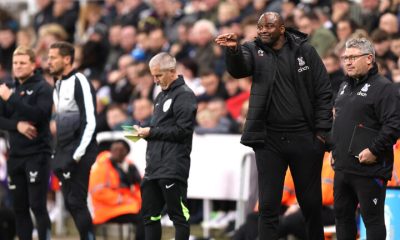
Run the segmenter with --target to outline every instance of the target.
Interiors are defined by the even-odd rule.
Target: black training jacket
[[[266,135],[266,114],[270,102],[277,70],[276,63],[277,59],[275,54],[271,48],[264,44],[258,39],[239,46],[239,50],[235,51],[228,49],[226,56],[226,63],[228,72],[235,78],[240,78],[252,76],[252,83],[248,114],[241,141],[242,144],[253,147],[257,145],[264,144]],[[293,53],[291,61],[292,69],[295,69],[293,83],[303,112],[311,131],[315,132],[327,132],[331,129],[332,121],[332,95],[329,77],[323,64],[315,49],[307,43],[307,39],[306,35],[295,30],[287,28],[285,35],[288,42],[289,46]]]
[[[181,75],[171,85],[169,89],[161,92],[156,98],[154,108],[154,113],[150,125],[151,129],[150,134],[146,139],[148,142],[146,154],[146,160],[145,179],[158,179],[162,178],[177,179],[186,183],[189,174],[190,164],[190,155],[192,147],[192,140],[197,109],[197,104],[195,96],[191,89],[186,85]]]
[[[15,80],[15,87],[14,92],[6,102],[0,99],[0,129],[8,131],[10,136],[10,157],[23,157],[38,153],[51,153],[51,136],[49,128],[49,123],[52,112],[52,87],[44,80],[40,74],[35,74],[22,84]],[[17,123],[20,121],[25,121],[29,122],[36,127],[38,133],[37,137],[31,140],[18,132],[17,127]]]
[[[354,79],[348,78],[346,82],[342,83],[335,102],[335,116],[332,131],[334,167],[335,171],[341,171],[359,175],[377,177],[387,179],[391,178],[393,163],[393,146],[399,136],[400,126],[400,117],[399,100],[395,90],[395,85],[379,74],[375,65],[364,78],[360,79],[357,84]],[[368,148],[377,158],[377,163],[370,165],[361,164],[357,159],[349,153],[349,146],[355,126],[360,124],[366,127],[378,130],[379,134]]]

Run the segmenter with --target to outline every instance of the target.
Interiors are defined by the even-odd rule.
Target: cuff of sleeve
[[[231,54],[233,55],[237,55],[239,52],[239,46],[235,46],[237,47],[227,47],[227,51]]]
[[[373,146],[372,146],[368,148],[372,154],[376,157],[378,157],[379,153]]]
[[[14,93],[12,94],[11,95],[8,100],[7,102],[13,105],[16,104],[17,100],[17,99]]]
[[[76,155],[75,153],[73,156],[73,160],[78,163],[80,161],[81,157]]]

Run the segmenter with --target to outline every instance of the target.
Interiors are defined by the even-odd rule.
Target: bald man
[[[293,175],[297,198],[306,222],[308,239],[323,239],[323,229],[321,217],[321,171],[326,137],[331,128],[332,122],[331,88],[327,72],[319,56],[314,48],[307,43],[307,35],[292,29],[286,28],[280,15],[274,12],[266,12],[259,18],[257,28],[257,38],[240,46],[238,36],[233,33],[229,33],[218,36],[214,41],[219,45],[227,48],[226,59],[227,69],[232,76],[238,79],[251,76],[253,79],[247,119],[241,141],[245,145],[252,147],[255,152],[258,171],[259,191],[259,227],[260,239],[278,239],[279,210],[286,170],[289,167]]]

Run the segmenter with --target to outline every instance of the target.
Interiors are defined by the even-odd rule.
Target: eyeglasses
[[[365,53],[363,54],[358,55],[342,56],[340,57],[341,61],[346,62],[351,62],[351,63],[356,61],[359,58],[363,56],[370,55],[369,53]]]

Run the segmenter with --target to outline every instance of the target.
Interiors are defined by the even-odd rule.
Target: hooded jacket
[[[250,94],[248,115],[241,140],[242,144],[252,147],[264,144],[266,135],[266,114],[268,110],[276,77],[277,67],[277,58],[273,50],[263,43],[258,39],[244,44],[238,47],[237,51],[228,49],[226,57],[226,63],[228,72],[235,78],[241,78],[251,76],[253,81]],[[285,34],[286,39],[293,54],[290,60],[291,69],[295,70],[293,81],[293,85],[297,93],[297,97],[311,132],[327,133],[331,128],[332,122],[332,93],[329,78],[325,68],[319,56],[314,48],[308,44],[306,35],[295,30],[287,28]]]
[[[146,154],[146,160],[145,179],[158,179],[162,178],[177,179],[186,183],[189,174],[190,164],[190,155],[192,147],[192,142],[197,106],[196,97],[190,88],[186,85],[181,75],[171,85],[167,90],[163,90],[156,98],[154,108],[154,113],[150,125],[151,130],[149,135],[146,139],[148,142]]]
[[[79,162],[85,155],[90,150],[95,148],[96,144],[96,108],[95,93],[93,87],[83,74],[73,71],[56,82],[53,97],[56,113],[57,135],[57,142],[54,160],[52,164],[53,169],[61,169],[73,161]]]
[[[393,146],[399,137],[400,125],[400,117],[399,100],[395,90],[394,84],[384,77],[379,75],[376,64],[367,74],[357,82],[354,78],[349,78],[342,84],[335,102],[335,118],[332,131],[334,167],[335,171],[340,171],[365,176],[378,177],[389,180],[391,178],[393,165]],[[364,126],[378,131],[378,135],[373,139],[371,144],[368,148],[377,158],[377,162],[369,165],[361,164],[358,159],[349,153],[349,147],[355,126],[360,124]]]
[[[0,129],[8,130],[10,137],[10,157],[25,157],[33,154],[42,153],[51,153],[51,136],[49,128],[49,124],[52,110],[52,88],[38,73],[29,78],[22,84],[15,80],[15,86],[14,93],[12,94],[7,102],[0,99]],[[38,133],[37,137],[31,140],[18,132],[17,125],[19,121],[25,121],[29,122],[36,127]]]

